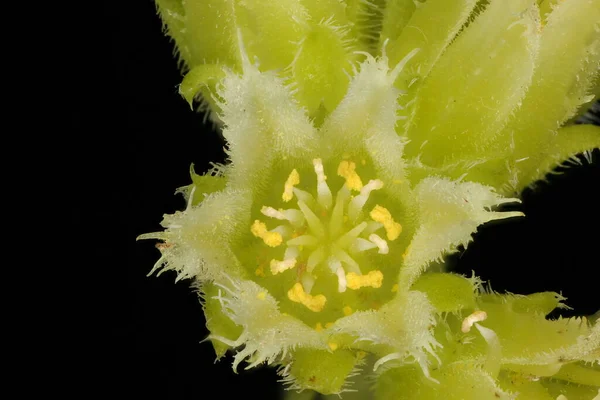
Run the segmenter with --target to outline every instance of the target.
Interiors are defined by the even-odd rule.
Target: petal
[[[230,243],[236,239],[240,233],[239,224],[249,219],[249,207],[251,199],[248,191],[227,189],[208,195],[199,206],[193,207],[188,201],[188,207],[185,211],[165,216],[161,224],[167,229],[163,232],[143,234],[137,239],[158,239],[166,242],[157,246],[161,251],[162,257],[155,265],[150,274],[156,271],[174,270],[178,276],[176,280],[194,278],[200,280],[212,280],[226,275],[243,276],[244,271],[237,258],[231,250]]]
[[[314,152],[317,137],[316,132],[306,115],[293,98],[291,91],[274,73],[261,73],[256,66],[252,65],[244,53],[243,58],[243,73],[239,75],[229,71],[220,88],[219,95],[223,100],[218,104],[222,112],[220,116],[224,124],[223,134],[228,142],[228,153],[232,164],[228,176],[232,187],[248,187],[252,190],[264,185],[265,176],[269,176],[272,164],[276,160],[292,164],[299,160],[306,161]]]
[[[404,166],[401,158],[405,142],[395,133],[398,107],[397,100],[400,93],[393,85],[397,75],[417,52],[416,49],[391,70],[388,66],[387,59],[383,57],[377,60],[369,56],[360,66],[360,70],[350,84],[347,94],[338,106],[326,120],[321,129],[324,137],[325,147],[330,151],[329,157],[343,158],[343,154],[368,155],[373,163],[379,177],[385,182],[404,181],[405,177]],[[392,189],[392,185],[385,185],[384,190]],[[405,185],[396,185],[400,191]]]
[[[240,363],[245,360],[251,363],[246,369],[265,363],[269,364],[280,361],[295,347],[306,347],[325,350],[329,348],[321,335],[295,318],[280,312],[276,300],[263,288],[251,281],[241,280],[233,280],[219,286],[223,289],[218,297],[225,313],[234,323],[242,327],[242,334],[234,341],[212,334],[208,338],[212,340],[218,340],[233,347],[245,346],[235,354],[233,365],[234,371]]]
[[[499,204],[520,201],[513,198],[504,198],[495,193],[493,188],[470,182],[457,182],[442,178],[427,178],[420,182],[415,189],[417,199],[420,209],[420,225],[410,245],[405,254],[404,266],[401,271],[400,284],[410,286],[426,267],[431,262],[442,257],[445,253],[453,251],[460,245],[466,246],[472,239],[472,235],[480,224],[494,220],[523,215],[519,212],[493,212],[488,209]]]
[[[436,324],[433,315],[434,309],[427,299],[425,294],[415,291],[410,291],[401,293],[395,298],[376,311],[358,311],[347,317],[339,319],[332,328],[336,333],[349,334],[357,338],[355,346],[359,348],[362,346],[367,349],[378,349],[381,356],[381,348],[386,349],[385,354],[375,365],[375,369],[389,360],[402,360],[411,358],[418,363],[427,376],[429,372],[429,365],[428,354],[433,354],[434,348],[439,346],[433,336],[432,327]]]

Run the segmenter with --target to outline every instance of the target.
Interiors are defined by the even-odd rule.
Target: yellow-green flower
[[[180,89],[186,100],[200,99],[220,126],[227,143],[228,162],[199,177],[192,171],[192,184],[184,189],[188,207],[163,219],[165,231],[141,236],[161,240],[161,257],[153,270],[175,270],[179,279],[192,279],[203,293],[207,323],[218,357],[233,349],[235,369],[244,360],[249,368],[264,363],[278,365],[289,387],[333,394],[351,388],[347,377],[375,370],[375,398],[464,399],[512,398],[544,399],[577,389],[591,400],[600,385],[600,329],[586,320],[548,321],[543,317],[560,304],[561,297],[549,292],[525,297],[484,292],[478,279],[439,273],[424,273],[429,265],[461,245],[467,245],[479,225],[492,220],[520,216],[519,212],[498,212],[495,206],[519,200],[512,196],[572,155],[600,146],[598,127],[564,125],[597,91],[600,56],[600,1],[466,0],[389,1],[293,0],[277,1],[157,0],[162,17],[188,71]]]

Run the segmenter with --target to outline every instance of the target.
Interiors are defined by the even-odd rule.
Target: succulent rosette
[[[189,102],[198,98],[222,130],[229,162],[199,176],[192,170],[192,184],[182,189],[187,202],[186,210],[163,217],[164,231],[140,236],[160,240],[161,257],[152,271],[175,270],[179,279],[190,279],[201,291],[210,337],[219,358],[232,349],[234,369],[273,363],[292,389],[310,389],[323,394],[337,394],[353,388],[350,377],[373,375],[374,398],[464,399],[552,399],[562,396],[593,399],[600,385],[600,328],[587,318],[546,320],[545,316],[565,300],[554,292],[523,296],[486,292],[477,278],[428,271],[428,267],[470,241],[479,224],[523,215],[496,208],[501,204],[520,201],[514,196],[565,160],[600,145],[599,128],[567,123],[597,92],[600,51],[600,2],[596,0],[546,1],[338,1],[157,1],[159,10],[189,72],[179,89]]]

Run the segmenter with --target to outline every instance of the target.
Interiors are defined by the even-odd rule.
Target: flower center
[[[337,174],[346,181],[334,196],[329,186],[321,159],[313,159],[313,165],[316,176],[316,191],[310,192],[297,187],[300,183],[300,175],[296,169],[292,170],[285,183],[282,197],[283,203],[291,203],[295,200],[296,207],[275,209],[269,206],[263,206],[261,212],[270,224],[273,219],[280,224],[269,231],[266,222],[255,220],[250,229],[254,236],[261,239],[265,245],[275,249],[281,249],[279,257],[271,259],[269,266],[271,275],[281,274],[296,268],[298,280],[287,292],[288,299],[316,312],[322,311],[328,299],[322,294],[312,294],[318,270],[333,274],[337,279],[337,291],[341,293],[347,290],[358,290],[365,287],[381,288],[384,274],[377,268],[364,274],[357,259],[360,253],[371,251],[381,254],[389,254],[388,241],[397,240],[403,228],[385,207],[378,205],[369,210],[365,206],[372,192],[382,189],[384,183],[378,179],[371,180],[365,185],[356,171],[356,163],[343,160],[337,168]],[[264,276],[264,270],[260,266],[255,273]]]

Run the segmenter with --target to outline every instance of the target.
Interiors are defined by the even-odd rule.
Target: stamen
[[[398,238],[402,230],[402,226],[398,223],[394,221],[392,215],[386,208],[379,205],[376,205],[371,212],[370,215],[373,220],[382,223],[386,231],[388,240],[392,241]]]
[[[373,270],[375,271],[371,271],[366,275],[359,275],[353,272],[348,273],[346,276],[347,283],[347,287],[353,290],[361,289],[359,288],[363,287],[367,287],[380,288],[382,284],[383,278],[382,272],[378,270]]]
[[[346,187],[351,190],[360,191],[363,186],[360,176],[355,172],[356,164],[350,161],[341,161],[338,167],[337,174],[345,179],[346,179]]]
[[[369,183],[362,188],[359,195],[355,196],[351,201],[348,208],[348,215],[350,220],[354,221],[358,216],[364,205],[368,199],[371,191],[381,189],[383,186],[383,182],[378,179],[374,180],[370,180]]]
[[[364,251],[372,249],[376,247],[377,247],[373,242],[362,238],[357,238],[353,243],[351,247],[351,252],[356,253],[364,252]]]
[[[487,317],[487,313],[484,311],[479,310],[474,312],[464,319],[462,323],[461,330],[464,333],[468,333],[473,325],[474,323],[483,321],[488,318]]]
[[[278,261],[274,259],[270,261],[270,268],[273,275],[276,275],[287,270],[295,267],[297,261],[294,257],[294,259],[287,259],[282,261]]]
[[[280,245],[283,240],[282,235],[278,232],[271,232],[267,230],[265,223],[264,223],[256,219],[251,227],[251,231],[254,236],[262,239],[267,246],[272,247],[276,247]]]
[[[389,252],[389,248],[386,241],[380,237],[376,234],[372,234],[369,236],[369,240],[376,245],[379,249],[378,253],[381,254],[388,254]]]
[[[352,308],[349,306],[345,306],[342,311],[343,311],[344,315],[347,316],[351,315],[353,312]]]
[[[286,219],[285,215],[280,211],[282,210],[277,210],[271,207],[263,206],[261,209],[261,213],[266,216],[280,220],[286,220]]]
[[[326,182],[327,177],[324,173],[323,163],[321,159],[314,159],[313,162],[314,169],[317,176],[317,187],[318,201],[320,205],[326,209],[330,208],[332,204],[332,194],[330,189]]]
[[[280,261],[273,259],[270,263],[270,268],[273,275],[283,272],[287,270],[295,267],[297,262],[297,258],[299,254],[299,249],[296,247],[288,247],[284,254],[284,260]]]
[[[344,269],[341,266],[337,268],[336,273],[336,274],[338,278],[338,292],[342,293],[346,291],[347,283]]]
[[[292,301],[299,303],[305,306],[310,310],[314,312],[320,312],[324,307],[327,300],[325,296],[321,294],[315,296],[305,293],[303,287],[301,283],[296,283],[287,293],[288,298]]]
[[[284,191],[282,195],[283,202],[289,202],[293,197],[293,192],[294,186],[300,184],[300,179],[299,174],[296,169],[293,169],[286,181],[284,187]]]

